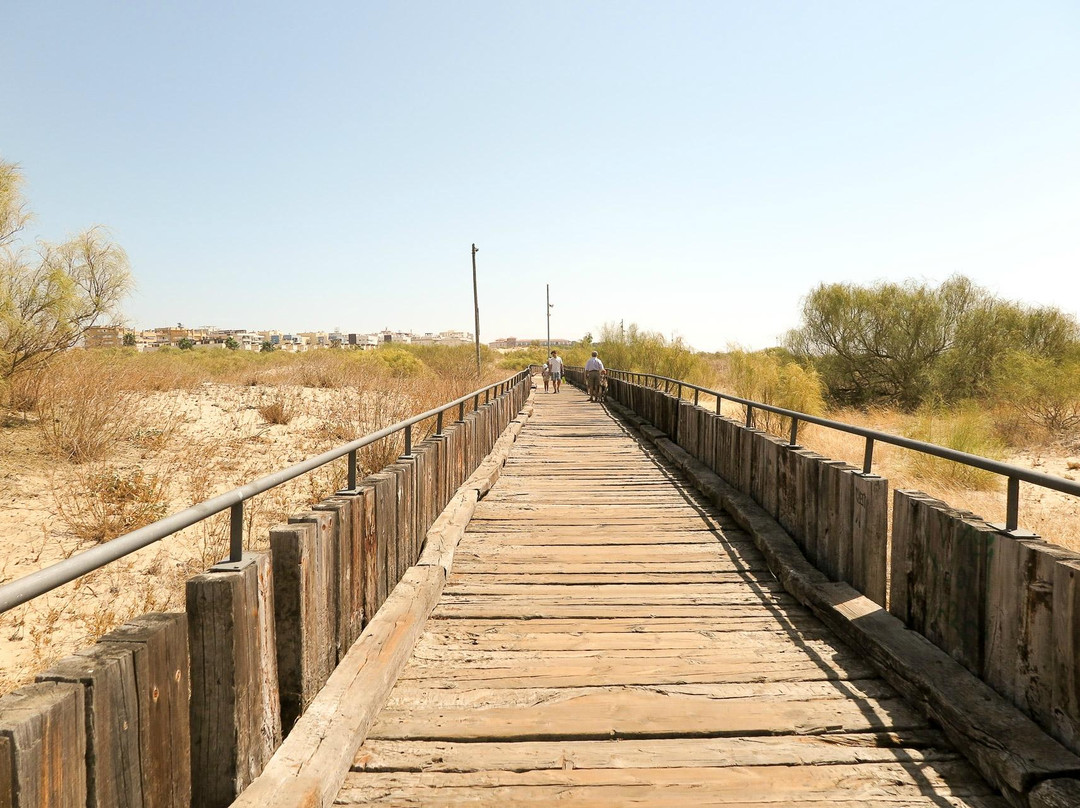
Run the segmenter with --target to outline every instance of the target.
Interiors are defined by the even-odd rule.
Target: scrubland
[[[204,500],[460,396],[478,387],[474,352],[470,349],[388,349],[369,352],[329,350],[300,355],[178,350],[147,354],[124,351],[69,351],[32,373],[19,375],[7,393],[9,407],[0,410],[0,582],[7,582]],[[49,664],[137,614],[157,610],[183,610],[184,580],[228,556],[229,526],[226,511],[0,616],[0,693],[9,690]],[[347,470],[343,458],[245,503],[245,547],[265,549],[269,528],[345,486]],[[402,454],[402,439],[397,435],[360,451],[360,474],[378,470]],[[485,383],[511,374],[485,353]],[[434,428],[434,421],[415,433],[417,441]]]
[[[6,392],[8,406],[0,411],[0,581],[6,582],[198,502],[453,399],[477,387],[474,351],[468,348],[384,348],[371,352],[329,350],[304,354],[254,354],[228,351],[66,352],[31,374],[21,374]],[[1080,434],[1048,428],[1026,410],[1001,401],[963,402],[905,410],[892,407],[828,408],[822,386],[812,371],[771,352],[696,354],[678,342],[631,329],[630,335],[604,334],[600,352],[608,366],[679,378],[738,396],[956,448],[1068,478],[1080,475]],[[0,616],[0,693],[28,680],[37,671],[131,617],[150,610],[182,610],[184,581],[228,555],[228,516],[220,514]],[[888,478],[892,488],[918,489],[994,522],[1004,521],[1004,481],[996,476],[879,443],[874,452],[874,472]],[[245,504],[245,547],[264,549],[270,527],[343,487],[346,471],[343,459],[268,492]],[[1020,527],[1080,552],[1080,500],[1026,484],[1021,487]],[[822,427],[802,425],[799,442],[827,456],[862,466],[863,439]],[[542,348],[500,355],[484,351],[484,382],[496,381],[545,356]],[[381,468],[402,453],[400,438],[392,438],[361,451],[361,474]],[[568,365],[581,365],[593,347],[588,340],[564,352]],[[787,424],[761,416],[756,424],[786,437]],[[742,419],[742,408],[725,402],[724,413]],[[701,404],[714,408],[715,400],[702,395]]]

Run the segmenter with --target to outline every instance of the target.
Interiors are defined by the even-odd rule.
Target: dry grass
[[[57,513],[71,534],[83,541],[104,542],[153,522],[166,515],[168,496],[166,481],[159,474],[148,474],[138,467],[126,470],[106,467],[92,468],[77,486],[57,486],[53,488]]]
[[[327,351],[299,356],[218,351],[148,354],[76,351],[62,357],[37,378],[23,377],[10,393],[23,409],[5,412],[0,430],[0,476],[13,509],[0,510],[0,581],[10,580],[71,555],[91,542],[103,541],[443,403],[476,387],[474,365],[462,377],[441,375],[407,352]],[[222,513],[0,617],[0,694],[27,680],[51,662],[88,643],[112,627],[148,610],[182,608],[185,580],[228,556],[228,513]],[[345,487],[346,464],[343,458],[244,503],[246,549],[265,550],[269,528]],[[365,448],[359,455],[360,475],[378,470],[401,455],[404,445],[400,434]],[[271,425],[258,408],[276,403],[284,411]],[[433,418],[413,431],[416,442],[435,429]],[[456,355],[445,361],[442,373],[463,364]],[[491,381],[507,374],[492,368]]]

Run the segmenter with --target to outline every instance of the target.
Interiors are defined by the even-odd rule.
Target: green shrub
[[[905,433],[908,437],[990,459],[1002,459],[1005,448],[996,436],[995,428],[987,411],[974,402],[968,402],[946,409],[926,405],[919,410]],[[993,490],[999,486],[1001,477],[993,473],[919,452],[911,452],[908,463],[910,472],[919,479],[931,480],[945,486],[978,490]]]

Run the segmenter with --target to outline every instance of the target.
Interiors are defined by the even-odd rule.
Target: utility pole
[[[550,303],[550,284],[546,284],[546,298],[547,306],[546,310],[547,326],[547,349],[546,356],[550,357],[551,351],[550,322],[550,311],[553,304]]]
[[[476,360],[477,364],[478,380],[482,381],[481,359],[480,346],[480,325],[477,286],[476,263],[476,254],[478,250],[474,242],[472,245],[472,273],[474,297],[475,329]]]

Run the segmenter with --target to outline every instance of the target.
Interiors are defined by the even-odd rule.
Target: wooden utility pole
[[[481,359],[480,346],[480,326],[477,285],[476,264],[476,254],[478,250],[474,242],[472,245],[472,273],[474,297],[475,329],[476,360],[477,364],[478,380],[482,381]]]
[[[550,302],[550,285],[546,283],[546,301],[547,305],[546,309],[547,329],[547,347],[546,356],[550,357],[551,349],[550,324],[550,310],[553,306]]]

